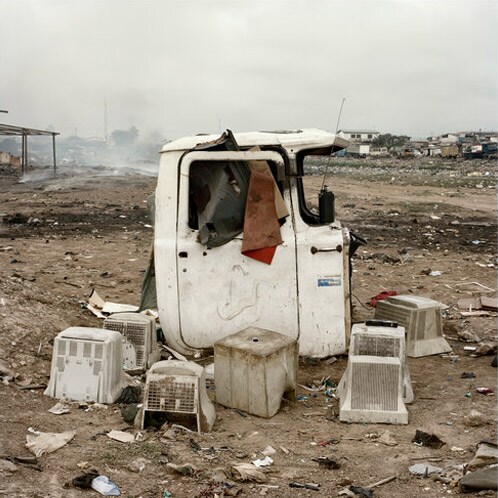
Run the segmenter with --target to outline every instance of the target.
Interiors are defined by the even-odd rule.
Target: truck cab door
[[[346,343],[350,325],[350,311],[349,296],[350,292],[349,273],[349,231],[342,228],[339,222],[328,225],[311,224],[305,214],[306,206],[302,205],[305,201],[301,178],[293,178],[291,190],[292,194],[292,208],[295,222],[298,286],[300,341],[300,354],[315,357],[325,357],[346,352]]]
[[[176,257],[178,281],[179,337],[175,337],[175,344],[185,353],[212,348],[215,341],[249,326],[255,326],[289,335],[294,338],[298,338],[298,311],[295,233],[292,216],[288,216],[281,228],[282,244],[278,246],[271,266],[241,255],[242,234],[217,247],[208,248],[200,242],[199,230],[189,223],[189,184],[191,168],[196,164],[205,167],[215,163],[241,161],[266,161],[283,165],[282,155],[274,151],[192,151],[182,156],[179,179]],[[287,187],[282,194],[290,212],[291,208],[290,191]]]

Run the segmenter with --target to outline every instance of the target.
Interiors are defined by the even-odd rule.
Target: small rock
[[[476,410],[472,410],[468,415],[464,417],[464,425],[468,427],[480,427],[489,423],[485,416],[483,414]]]
[[[140,473],[144,470],[148,462],[146,459],[142,458],[138,458],[130,463],[128,466],[128,468],[131,472]]]

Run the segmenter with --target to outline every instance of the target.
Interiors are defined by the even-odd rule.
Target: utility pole
[[[105,98],[104,103],[104,141],[107,145],[108,138],[107,131],[107,101]]]

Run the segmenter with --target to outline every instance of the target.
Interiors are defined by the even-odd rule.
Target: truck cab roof
[[[284,130],[274,131],[265,131],[238,133],[233,134],[239,146],[246,148],[257,146],[280,146],[285,149],[287,153],[294,154],[302,150],[321,148],[334,147],[334,150],[339,150],[345,148],[349,145],[349,141],[334,134],[320,129],[304,129],[288,131]],[[198,135],[179,139],[171,142],[164,145],[161,152],[166,152],[187,150],[191,150],[219,139],[219,135]]]

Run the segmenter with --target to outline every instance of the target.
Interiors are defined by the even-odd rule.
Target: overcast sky
[[[362,1],[282,0],[198,0],[0,0],[0,109],[8,109],[10,114],[0,114],[0,122],[42,128],[50,125],[65,135],[77,133],[84,137],[104,135],[104,104],[107,100],[108,131],[136,126],[142,137],[155,133],[167,139],[228,128],[242,131],[314,127],[334,130],[342,97],[346,98],[339,128],[346,129],[368,129],[419,136],[455,130],[498,129],[498,2],[491,0],[366,0]]]

